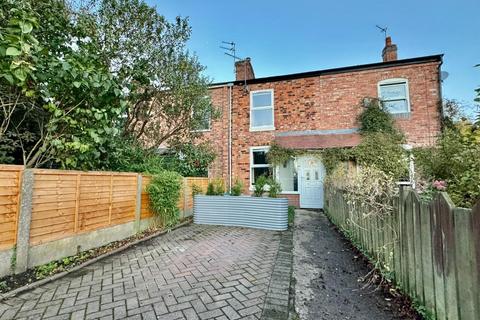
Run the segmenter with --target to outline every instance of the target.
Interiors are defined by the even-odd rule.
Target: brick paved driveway
[[[0,303],[0,319],[124,319],[256,319],[260,318],[280,242],[281,233],[260,230],[230,227],[191,225],[150,240],[93,264],[67,276],[23,294]]]

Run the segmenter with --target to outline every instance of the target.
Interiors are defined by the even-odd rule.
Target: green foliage
[[[194,183],[191,187],[191,191],[193,198],[195,195],[199,195],[203,194],[202,188],[199,186],[195,184]]]
[[[288,224],[291,225],[294,223],[295,209],[295,207],[293,206],[288,206]]]
[[[212,162],[215,157],[213,150],[206,144],[192,145],[194,144],[186,144],[172,150],[167,154],[160,154],[153,149],[146,149],[134,139],[129,139],[125,137],[117,137],[116,139],[112,139],[112,143],[107,148],[106,156],[102,160],[104,165],[100,169],[115,171],[140,172],[154,174],[167,170],[177,172],[183,176],[206,176],[208,172],[208,165]]]
[[[269,180],[268,178],[262,175],[258,177],[257,177],[255,182],[253,186],[254,186],[254,188],[253,193],[255,197],[262,197],[264,193]]]
[[[206,195],[212,196],[217,194],[215,194],[215,189],[213,183],[211,182],[209,182],[207,188]]]
[[[115,75],[117,81],[125,88],[125,97],[128,102],[124,130],[140,141],[145,142],[146,147],[159,147],[177,140],[187,141],[197,134],[193,131],[204,121],[206,115],[215,115],[208,93],[209,79],[203,75],[204,67],[199,63],[197,57],[186,51],[186,44],[190,37],[191,31],[187,18],[178,17],[173,21],[169,21],[143,0],[98,0],[98,10],[94,14],[98,22],[97,29],[103,44],[101,55]]]
[[[225,190],[224,181],[221,179],[215,179],[211,181],[210,181],[207,187],[207,190],[206,195],[215,196],[223,195],[225,194]]]
[[[399,180],[408,176],[408,160],[406,152],[403,148],[397,137],[379,132],[375,133],[370,133],[363,135],[361,144],[356,147],[353,151],[358,164],[365,166],[370,166],[375,167],[394,179]]]
[[[63,0],[27,0],[23,1],[5,0],[0,5],[0,130],[0,158],[2,162],[24,164],[30,167],[50,167],[70,169],[99,169],[145,171],[175,170],[185,175],[196,176],[205,175],[207,166],[214,159],[211,150],[203,146],[197,148],[189,144],[180,148],[174,146],[173,153],[161,157],[152,150],[165,143],[192,141],[196,134],[191,131],[199,121],[204,121],[206,113],[215,114],[208,95],[208,80],[202,74],[203,66],[184,48],[191,32],[187,19],[178,18],[171,23],[142,0],[93,0],[90,6]]]
[[[241,180],[236,179],[236,180],[234,184],[231,189],[231,195],[234,196],[240,196],[242,193],[244,185],[243,184]]]
[[[268,186],[268,196],[272,198],[277,198],[278,196],[281,192],[282,191],[280,183],[278,182],[273,178],[268,178],[267,183],[266,183]]]
[[[321,156],[322,154],[322,163],[324,164],[327,174],[333,171],[340,163],[351,160],[355,159],[354,149],[348,148],[329,148],[322,151]]]
[[[19,7],[14,4],[1,7],[3,16],[9,16],[9,24],[2,28],[2,35],[0,39],[0,48],[7,47],[5,55],[12,58],[3,59],[2,67],[18,65],[14,73],[17,80],[12,83],[8,73],[2,71],[4,81],[0,81],[0,89],[7,94],[6,99],[14,102],[18,98],[22,103],[8,104],[2,103],[2,109],[6,110],[9,104],[7,125],[4,129],[16,143],[17,148],[12,154],[21,154],[16,162],[35,167],[48,165],[56,167],[90,169],[98,166],[108,140],[118,133],[115,122],[123,111],[123,107],[120,91],[110,72],[98,54],[101,48],[88,16],[80,13],[74,17],[72,12],[63,0],[26,0]],[[14,47],[17,51],[7,50]],[[11,42],[18,41],[18,45]]]
[[[165,170],[175,171],[184,176],[195,177],[200,176],[205,178],[208,174],[208,167],[214,160],[216,155],[212,147],[206,143],[195,144],[191,143],[176,143],[173,147],[172,153],[161,156],[162,164]]]
[[[446,189],[455,205],[470,208],[480,199],[480,140],[478,140],[479,129],[460,123],[457,129],[445,129],[436,146],[431,148],[418,148],[414,150],[416,162],[420,179],[426,180],[427,188],[431,185],[433,180],[441,180],[446,182]]]
[[[6,281],[0,281],[0,292],[4,292],[8,291],[9,288]]]
[[[170,228],[177,224],[179,219],[179,210],[177,206],[180,198],[180,193],[182,181],[182,177],[176,172],[164,171],[154,175],[150,183],[147,188],[151,208],[162,220],[164,227]]]
[[[58,262],[56,261],[55,261],[36,267],[35,270],[35,274],[37,279],[42,279],[47,277],[55,273],[57,270],[59,266]]]
[[[378,99],[368,99],[368,102],[364,103],[362,107],[364,108],[360,114],[358,118],[360,125],[360,131],[362,134],[375,133],[381,132],[390,135],[398,135],[399,133],[395,126],[395,122],[390,113],[386,111],[381,103]]]
[[[268,152],[267,153],[267,162],[275,166],[280,165],[295,157],[298,153],[298,151],[291,149],[282,147],[276,143],[272,143]]]

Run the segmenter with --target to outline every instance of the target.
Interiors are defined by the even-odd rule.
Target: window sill
[[[283,191],[279,194],[286,195],[298,195],[301,193],[298,191]]]
[[[198,133],[209,132],[212,130],[210,129],[203,129],[201,130],[191,130],[191,132]]]
[[[270,131],[274,131],[275,129],[275,127],[263,127],[253,128],[251,126],[249,131],[252,132]]]
[[[393,118],[398,119],[410,119],[411,115],[411,112],[405,112],[403,113],[390,113]]]

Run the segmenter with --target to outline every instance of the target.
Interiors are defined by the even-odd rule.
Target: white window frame
[[[279,193],[282,194],[290,194],[295,195],[300,194],[299,180],[298,173],[298,167],[297,169],[297,184],[298,190],[296,191],[287,191],[283,190]],[[274,176],[276,181],[280,182],[280,166],[282,165],[277,165],[274,169]],[[294,161],[294,166],[298,166],[295,163],[297,160],[294,158],[291,159]]]
[[[388,110],[392,115],[410,114],[411,110],[409,92],[409,86],[408,79],[404,78],[392,78],[390,79],[386,79],[378,82],[377,87],[378,98],[383,102],[382,96],[381,93],[381,86],[385,85],[400,84],[404,84],[406,88],[405,93],[406,94],[407,110],[406,112],[391,112]]]
[[[274,112],[275,108],[274,107],[274,89],[264,89],[266,90],[261,90],[251,91],[250,94],[250,131],[270,131],[275,130],[275,119]],[[257,93],[263,93],[268,91],[271,95],[271,106],[267,106],[254,109],[257,110],[267,110],[271,109],[272,113],[272,125],[266,126],[260,126],[254,127],[253,124],[253,95]]]
[[[253,155],[255,151],[262,151],[267,152],[270,150],[270,146],[256,146],[254,147],[250,147],[250,161],[249,165],[250,177],[249,185],[250,183],[250,190],[253,190],[253,182],[254,168],[272,168],[272,165],[267,163],[268,164],[254,164],[254,159]]]

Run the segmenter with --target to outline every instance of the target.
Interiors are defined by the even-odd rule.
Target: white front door
[[[324,200],[324,190],[323,185],[325,174],[325,169],[320,159],[315,157],[307,156],[299,159],[299,169],[300,179],[299,183],[300,197],[300,208],[314,208],[319,209],[323,208]]]

